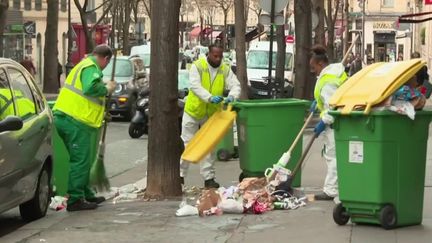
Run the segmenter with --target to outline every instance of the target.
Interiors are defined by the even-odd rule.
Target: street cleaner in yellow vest
[[[311,111],[313,112],[317,110],[320,112],[320,121],[316,126],[314,130],[315,135],[319,136],[322,132],[324,140],[324,144],[323,155],[327,164],[327,173],[324,184],[322,193],[315,195],[315,200],[332,200],[338,196],[338,184],[336,158],[336,149],[335,145],[334,132],[331,126],[334,122],[334,118],[328,114],[329,106],[329,101],[338,88],[347,78],[344,67],[342,63],[329,64],[329,60],[324,46],[317,45],[312,48],[312,55],[310,62],[311,71],[317,75],[317,81],[315,86],[314,95],[315,100],[311,106]]]
[[[222,62],[223,58],[223,47],[216,45],[210,45],[207,58],[201,58],[194,62],[190,70],[189,78],[190,86],[190,91],[187,97],[182,123],[182,131],[181,138],[186,146],[195,134],[211,115],[222,108],[221,102],[230,103],[239,97],[240,93],[240,84],[237,78],[228,65]],[[219,184],[215,180],[215,173],[214,164],[216,160],[216,154],[212,153],[199,163],[201,168],[200,172],[204,180],[204,186],[207,188],[219,188]],[[186,177],[189,166],[189,162],[182,160],[180,162],[180,173],[182,184],[184,184],[184,178]],[[224,100],[223,95],[225,90],[230,90],[228,97]]]
[[[105,97],[115,89],[116,84],[113,80],[105,86],[102,80],[103,75],[102,71],[108,64],[113,54],[111,48],[106,45],[100,45],[94,48],[93,53],[84,59],[73,68],[67,77],[64,86],[61,90],[53,110],[55,127],[65,144],[70,156],[70,166],[68,188],[68,192],[69,196],[67,208],[68,211],[74,211],[96,209],[98,204],[106,199],[102,197],[96,197],[89,185],[89,176],[91,165],[95,159],[92,155],[91,151],[95,151],[97,147],[96,137],[104,119],[105,105]]]

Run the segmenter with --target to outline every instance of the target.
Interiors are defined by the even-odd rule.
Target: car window
[[[4,119],[8,116],[14,116],[15,114],[15,108],[13,102],[12,95],[10,87],[6,73],[4,69],[0,69],[0,120]]]
[[[28,119],[36,115],[36,108],[32,92],[28,84],[26,79],[22,73],[18,70],[14,68],[8,68],[8,71],[15,104],[17,111],[17,115],[24,120]]]
[[[248,53],[247,60],[247,68],[254,69],[268,69],[269,53],[268,51],[251,51]],[[290,53],[286,53],[285,64],[285,70],[291,70],[292,68],[292,54]],[[276,68],[277,58],[277,54],[275,51],[272,56],[272,68],[274,69]]]
[[[128,77],[133,76],[133,68],[132,63],[128,60],[121,59],[117,59],[116,63],[115,72],[115,77]],[[112,73],[113,64],[112,60],[103,71],[103,75],[107,77],[111,77]]]
[[[25,74],[25,76],[31,89],[35,101],[37,112],[38,113],[44,111],[45,107],[45,105],[43,97],[39,89],[38,90],[32,78],[27,74]]]

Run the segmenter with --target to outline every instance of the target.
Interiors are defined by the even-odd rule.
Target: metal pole
[[[275,0],[272,0],[271,6],[270,21],[270,41],[269,60],[268,78],[269,82],[269,90],[271,94],[274,99],[276,98],[276,95],[274,91],[274,80],[272,77],[272,65],[273,59],[272,61],[273,53],[273,45],[274,35],[274,31],[275,13]]]
[[[66,77],[67,76],[73,67],[75,65],[73,65],[71,57],[72,53],[72,47],[73,43],[72,42],[72,35],[71,16],[71,1],[73,0],[68,0],[68,35],[67,33],[68,41],[67,59],[67,63],[65,68],[66,73]]]
[[[366,64],[367,62],[367,58],[365,56],[365,12],[367,1],[368,0],[363,0],[362,13],[362,35],[361,54],[363,59]]]

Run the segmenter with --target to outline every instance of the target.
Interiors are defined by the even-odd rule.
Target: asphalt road
[[[139,139],[131,139],[128,134],[128,129],[129,123],[124,121],[116,121],[110,123],[107,131],[107,135],[105,159],[106,170],[109,177],[114,177],[134,168],[137,166],[147,162],[147,137],[144,136]],[[21,220],[18,207],[0,215],[0,238],[5,235],[25,225],[25,223]]]

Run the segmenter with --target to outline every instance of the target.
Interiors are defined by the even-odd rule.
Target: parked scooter
[[[138,98],[136,102],[136,112],[134,117],[133,117],[129,126],[129,133],[130,137],[135,139],[140,137],[145,134],[149,134],[148,133],[149,99],[150,91],[149,89],[145,89],[138,94]],[[180,90],[178,99],[179,113],[178,118],[179,116],[179,131],[181,131],[181,125],[185,100],[189,90]]]

